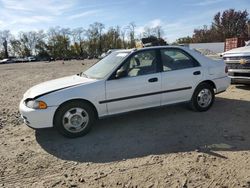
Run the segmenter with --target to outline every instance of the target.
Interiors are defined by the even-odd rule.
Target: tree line
[[[250,21],[248,17],[249,13],[248,14],[247,10],[241,11],[237,11],[234,9],[229,9],[222,12],[223,13],[219,12],[214,15],[213,20],[210,26],[204,25],[202,29],[194,29],[192,37],[188,36],[186,37],[180,38],[175,42],[178,43],[196,43],[217,42],[224,42],[226,38],[241,37],[250,37]]]
[[[73,29],[67,28],[55,27],[45,31],[44,30],[36,31],[20,32],[15,36],[8,30],[0,31],[0,54],[0,58],[15,57],[22,57],[35,56],[40,59],[45,59],[52,58],[57,59],[80,58],[85,58],[88,56],[96,57],[109,50],[110,49],[135,48],[136,44],[139,39],[136,36],[135,30],[136,26],[134,22],[132,22],[127,26],[123,28],[119,26],[109,28],[105,31],[105,25],[96,21],[95,23],[91,24],[87,30],[81,27]],[[140,35],[143,37],[153,36],[161,38],[163,32],[161,26],[158,26],[153,28],[145,28],[145,32]]]
[[[47,30],[20,32],[16,35],[11,34],[9,30],[0,31],[0,59],[12,56],[17,57],[22,57],[35,56],[41,59],[45,59],[52,58],[56,59],[79,58],[85,58],[88,56],[96,57],[110,49],[131,48],[135,48],[138,42],[144,37],[148,37],[163,38],[164,32],[162,26],[150,27],[145,27],[143,32],[136,36],[136,25],[133,21],[126,27],[117,26],[106,29],[104,24],[97,22],[95,22],[86,29],[81,27],[73,29],[68,28],[54,27]],[[191,38],[190,36],[177,39],[175,43],[181,44],[185,43],[204,42],[223,42],[226,38],[235,37],[245,37],[249,34],[248,29],[250,30],[249,20],[247,11],[236,11],[232,8],[221,13],[219,11],[214,17],[211,26],[205,26],[201,29],[194,29],[193,35]]]

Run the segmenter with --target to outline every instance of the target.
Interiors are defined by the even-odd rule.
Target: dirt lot
[[[250,187],[250,87],[238,85],[230,87],[227,92],[217,96],[214,106],[209,112],[199,113],[188,110],[185,105],[172,106],[135,112],[101,120],[95,125],[91,133],[84,137],[76,139],[68,139],[61,136],[53,129],[35,131],[24,125],[19,117],[18,106],[24,92],[32,86],[43,81],[77,73],[89,66],[93,62],[87,61],[77,61],[44,63],[35,63],[0,65],[0,187],[149,187],[212,187],[233,187]]]

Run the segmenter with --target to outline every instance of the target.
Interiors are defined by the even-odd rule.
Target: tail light
[[[228,66],[225,66],[225,73],[228,73]]]

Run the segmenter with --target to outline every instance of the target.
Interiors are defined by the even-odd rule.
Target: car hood
[[[244,47],[236,48],[223,53],[224,58],[225,57],[238,56],[250,56],[250,46],[246,46]]]
[[[75,75],[71,76],[70,76],[57,79],[45,82],[42,83],[34,86],[27,91],[24,95],[24,99],[31,98],[35,98],[39,96],[44,94],[49,93],[63,89],[80,85],[88,84],[89,83],[94,82],[97,80],[95,79],[90,79],[88,78]]]

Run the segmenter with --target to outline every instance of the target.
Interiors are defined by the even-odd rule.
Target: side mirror
[[[127,74],[126,70],[120,69],[118,71],[117,69],[116,76],[114,77],[119,78],[126,77],[127,75]]]

